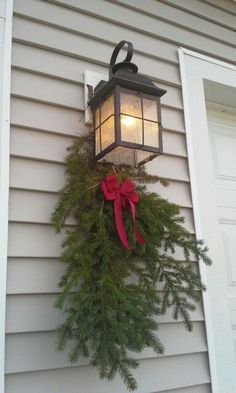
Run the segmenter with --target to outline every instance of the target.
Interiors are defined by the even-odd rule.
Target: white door
[[[216,112],[208,111],[208,125],[210,136],[214,173],[215,195],[212,202],[216,205],[217,218],[220,234],[221,245],[223,252],[223,260],[216,260],[215,263],[221,263],[225,265],[226,277],[226,290],[227,302],[230,318],[230,325],[232,336],[232,344],[234,348],[236,359],[236,116],[220,112]]]
[[[236,112],[236,66],[180,47],[179,53],[188,153],[191,186],[196,235],[198,239],[204,239],[208,247],[213,264],[210,268],[199,263],[202,278],[208,289],[203,296],[210,368],[213,393],[236,393],[236,361],[235,357],[236,309],[236,137],[236,117],[231,114]],[[206,105],[209,101],[213,103],[214,109],[218,108],[221,114],[207,117]],[[230,112],[227,116],[223,112]]]

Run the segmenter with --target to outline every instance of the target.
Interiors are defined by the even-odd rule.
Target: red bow
[[[139,197],[138,193],[134,191],[135,189],[135,185],[128,177],[120,186],[115,175],[107,176],[101,183],[101,188],[103,192],[105,200],[114,200],[114,208],[115,220],[117,229],[120,239],[122,243],[126,249],[130,250],[130,246],[128,242],[126,231],[124,225],[122,214],[122,208],[127,208],[130,206],[132,214],[134,225],[134,230],[136,238],[139,243],[145,243],[143,238],[135,221],[136,211],[135,205],[138,201]]]

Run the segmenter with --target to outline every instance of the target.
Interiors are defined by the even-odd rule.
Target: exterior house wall
[[[120,393],[125,390],[118,377],[112,384],[99,381],[96,371],[88,365],[87,359],[83,359],[73,368],[68,362],[65,354],[55,352],[55,330],[62,316],[53,307],[58,291],[57,282],[64,268],[58,261],[63,235],[56,236],[49,220],[57,199],[57,192],[64,182],[64,159],[67,147],[78,134],[84,133],[87,129],[83,122],[83,77],[85,69],[106,74],[113,47],[122,39],[132,41],[135,49],[134,61],[140,70],[168,92],[163,98],[164,154],[148,164],[149,171],[169,180],[169,187],[165,188],[157,184],[151,188],[171,201],[181,204],[182,213],[186,218],[186,227],[194,234],[191,196],[178,59],[178,46],[183,46],[234,63],[236,58],[235,35],[236,5],[227,1],[175,0],[123,0],[117,1],[95,0],[14,0],[11,95],[11,145],[9,235],[6,323],[6,393],[52,393]],[[192,333],[186,332],[182,322],[174,322],[169,314],[161,317],[159,335],[166,349],[164,356],[156,357],[149,349],[140,355],[140,367],[136,373],[140,393],[207,393],[211,392],[203,310],[201,304],[193,314],[194,328]],[[73,225],[73,219],[68,219],[68,226]]]

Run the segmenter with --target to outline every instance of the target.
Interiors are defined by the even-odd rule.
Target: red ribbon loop
[[[130,207],[134,224],[134,232],[138,243],[144,244],[145,242],[142,236],[136,223],[136,209],[135,204],[138,203],[139,197],[138,193],[134,191],[135,189],[135,185],[128,177],[120,186],[115,175],[111,175],[106,177],[101,183],[101,189],[103,192],[105,200],[114,200],[114,211],[116,226],[121,242],[126,249],[130,250],[130,246],[128,241],[126,232],[123,220],[122,212],[122,208],[128,208]]]

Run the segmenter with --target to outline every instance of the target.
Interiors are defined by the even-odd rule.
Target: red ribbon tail
[[[127,237],[126,232],[124,225],[122,213],[122,209],[120,197],[117,197],[114,201],[114,206],[115,220],[117,229],[121,242],[127,250],[130,250],[130,245],[129,245]]]
[[[135,223],[135,228],[134,226],[135,234],[136,238],[138,243],[143,244],[145,244],[145,240],[143,238],[139,229],[138,225]]]
[[[145,241],[142,236],[137,224],[136,223],[136,212],[135,203],[134,205],[133,201],[129,200],[130,205],[133,218],[134,226],[134,231],[136,238],[137,242],[141,244],[145,244]]]

